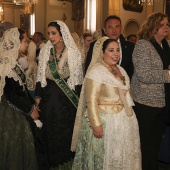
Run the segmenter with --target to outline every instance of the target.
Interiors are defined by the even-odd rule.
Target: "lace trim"
[[[75,90],[75,86],[78,85],[82,84],[83,80],[83,72],[82,67],[81,56],[80,52],[77,47],[73,39],[67,26],[61,21],[56,20],[55,22],[57,22],[60,26],[60,28],[64,42],[64,43],[68,50],[68,63],[70,74],[70,75],[67,81],[68,84],[71,89]],[[45,71],[47,66],[47,62],[49,59],[50,53],[50,49],[54,47],[53,46],[49,40],[44,47],[40,52],[39,58],[39,62],[37,78],[37,82],[41,82],[41,86],[44,87],[47,85],[46,79],[45,76]]]
[[[123,109],[120,113],[116,115],[108,114],[106,116],[106,126],[104,134],[105,134],[104,139],[104,151],[105,149],[104,160],[103,169],[111,170],[115,169],[128,170],[141,170],[141,161],[140,142],[138,124],[135,115],[129,118],[126,114],[125,110]]]
[[[18,28],[14,28],[7,30],[4,34],[1,40],[0,47],[0,101],[3,94],[3,89],[5,85],[5,77],[9,75],[11,71],[15,66],[17,62],[16,61],[18,57],[19,47],[20,49],[20,44]]]
[[[29,66],[28,64],[28,70],[25,71],[26,81],[28,90],[35,90],[36,81],[37,71],[37,65],[35,61],[29,60],[28,59],[29,64],[28,62]]]
[[[89,71],[86,75],[86,77],[94,80],[104,84],[116,87],[119,87],[120,89],[129,90],[130,88],[129,82],[130,84],[129,78],[127,74],[123,68],[118,65],[117,66],[120,70],[122,74],[125,78],[125,81],[126,85],[125,85],[118,79],[114,77],[106,67],[99,63],[98,66],[96,66]]]

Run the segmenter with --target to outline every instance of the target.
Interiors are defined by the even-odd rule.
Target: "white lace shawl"
[[[1,40],[0,47],[0,101],[3,94],[3,90],[5,85],[5,77],[7,76],[11,77],[11,72],[13,68],[14,68],[17,63],[16,59],[17,61],[20,46],[20,42],[18,28],[14,28],[7,30],[4,34]]]
[[[104,65],[100,64],[97,66],[93,66],[90,71],[86,74],[86,78],[89,78],[103,84],[115,87],[118,87],[119,89],[126,90],[127,92],[125,98],[126,96],[126,101],[129,107],[134,106],[134,103],[132,99],[129,90],[130,92],[130,81],[128,76],[126,72],[121,66],[117,65],[117,66],[122,74],[125,78],[125,84],[127,85],[125,85],[118,79],[113,76],[113,75]]]
[[[68,62],[70,74],[70,76],[67,81],[68,86],[72,89],[74,90],[76,85],[78,85],[82,84],[83,80],[83,73],[81,59],[81,54],[73,39],[67,26],[61,21],[56,20],[55,22],[60,25],[60,28],[64,43],[68,50]],[[50,49],[54,47],[53,46],[49,40],[45,45],[40,52],[39,58],[38,71],[37,78],[37,82],[41,82],[41,86],[44,87],[47,85],[46,79],[45,76],[45,72],[49,58],[50,54]]]

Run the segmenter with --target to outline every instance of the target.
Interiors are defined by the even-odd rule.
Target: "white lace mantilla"
[[[126,72],[121,66],[117,65],[117,66],[120,70],[120,71],[125,78],[125,83],[126,85],[123,84],[119,79],[115,78],[111,72],[103,65],[99,64],[97,67],[91,68],[91,69],[86,75],[86,77],[99,82],[104,84],[107,85],[115,87],[117,87],[123,90],[127,90],[126,97],[126,101],[129,107],[132,106],[134,106],[134,103],[132,99],[129,91],[130,89],[130,81],[128,76]]]
[[[68,62],[70,74],[70,76],[67,81],[68,84],[70,88],[74,90],[76,85],[78,85],[82,84],[83,80],[83,72],[82,67],[81,56],[80,52],[77,47],[73,39],[67,26],[61,21],[56,20],[55,22],[60,25],[60,28],[63,40],[65,45],[68,50]],[[53,46],[49,40],[40,52],[39,58],[39,62],[37,78],[37,82],[41,82],[41,86],[44,87],[47,85],[46,79],[45,76],[45,72],[49,58],[50,54],[50,49],[54,47]]]
[[[20,46],[20,42],[18,28],[14,28],[7,30],[4,34],[1,40],[0,47],[0,101],[3,94],[3,89],[5,85],[5,77],[9,75],[12,69],[13,68],[14,68],[17,63],[16,60],[17,60]]]

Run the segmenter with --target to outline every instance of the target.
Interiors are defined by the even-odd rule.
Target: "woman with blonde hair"
[[[166,114],[168,117],[170,110],[170,71],[168,70],[170,65],[170,48],[167,42],[166,38],[169,32],[169,24],[167,15],[159,12],[150,15],[146,20],[138,34],[139,38],[138,42],[136,44],[133,54],[134,73],[131,82],[131,91],[132,97],[135,102],[134,110],[138,119],[140,135],[142,156],[142,170],[158,170],[157,160],[159,147],[161,139],[165,130],[166,125],[166,121],[170,121],[170,119],[166,119]]]

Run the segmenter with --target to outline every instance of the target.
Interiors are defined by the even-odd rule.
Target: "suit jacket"
[[[160,56],[150,41],[144,40],[142,39],[137,42],[134,50],[133,55],[134,73],[131,82],[131,92],[133,100],[141,104],[142,104],[153,107],[164,107],[165,105],[165,94],[164,83],[170,83],[170,77],[169,70],[163,70],[163,64]]]
[[[124,68],[130,78],[130,80],[133,74],[133,69],[134,71],[132,60],[132,55],[134,48],[134,44],[130,42],[125,40],[125,39],[121,34],[120,39],[121,46],[122,52],[122,60],[120,65]],[[85,64],[85,72],[86,72],[90,63],[92,58],[93,48],[96,41],[95,41],[90,44],[89,52],[88,50],[86,61]]]

